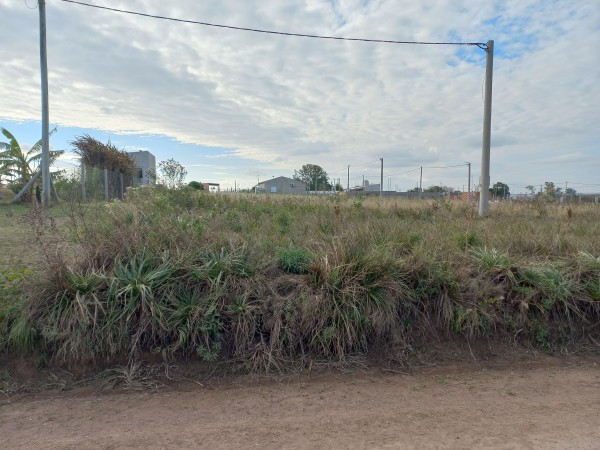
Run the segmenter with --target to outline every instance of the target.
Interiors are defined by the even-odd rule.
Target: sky
[[[220,183],[222,189],[252,187],[258,180],[291,175],[305,164],[317,164],[346,187],[349,164],[351,187],[365,179],[378,184],[383,157],[385,189],[405,191],[416,186],[423,165],[423,187],[442,184],[463,191],[468,181],[466,161],[472,163],[472,181],[478,185],[481,161],[485,51],[475,46],[404,45],[315,39],[238,31],[155,19],[101,10],[56,0],[46,0],[50,125],[57,128],[50,147],[67,151],[56,166],[67,169],[77,167],[70,142],[85,133],[126,151],[148,150],[160,161],[172,158],[187,167],[187,180]],[[600,0],[448,0],[407,2],[399,0],[244,0],[198,1],[86,0],[97,5],[195,21],[284,32],[358,38],[411,41],[495,42],[492,110],[491,183],[504,182],[516,193],[549,181],[584,192],[600,192]],[[25,148],[41,138],[41,108],[38,11],[35,0],[0,0],[0,126],[10,130]]]

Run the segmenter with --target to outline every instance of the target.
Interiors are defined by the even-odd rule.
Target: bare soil
[[[24,397],[3,399],[0,408],[0,446],[4,448],[262,448],[270,449],[375,448],[579,448],[600,448],[600,357],[543,357],[532,363],[514,362],[483,366],[475,363],[411,369],[410,373],[376,370],[347,374],[331,373],[314,376],[291,377],[278,381],[238,377],[208,384],[179,382],[158,390],[129,391],[113,390],[107,393],[94,385],[65,392],[47,391]]]

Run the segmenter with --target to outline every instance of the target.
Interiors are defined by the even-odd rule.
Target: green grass
[[[14,282],[0,279],[0,293],[14,290],[14,295],[0,295],[0,349],[16,352],[43,351],[51,361],[62,362],[117,360],[150,351],[206,360],[237,358],[253,369],[282,368],[281,361],[311,357],[342,360],[353,354],[383,353],[453,335],[483,339],[519,339],[542,348],[574,341],[599,331],[600,311],[600,209],[595,205],[572,205],[572,217],[568,219],[564,207],[551,204],[494,204],[489,218],[478,218],[473,206],[461,202],[409,201],[391,198],[296,197],[228,194],[212,195],[185,189],[175,190],[145,188],[129,190],[127,201],[53,207],[48,216],[43,209],[30,211],[20,205],[9,218],[1,207],[0,230],[13,239],[13,246],[8,245],[4,269],[31,267]],[[13,265],[22,254],[32,255],[32,261]]]

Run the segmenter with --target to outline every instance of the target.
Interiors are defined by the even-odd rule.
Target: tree
[[[308,186],[309,190],[331,190],[331,184],[329,183],[327,174],[320,166],[312,164],[306,164],[299,170],[294,172],[293,178],[302,181]]]
[[[424,192],[433,193],[441,193],[445,192],[445,191],[444,187],[435,185],[433,186],[431,186],[425,189]]]
[[[161,161],[158,165],[158,170],[160,174],[159,179],[162,183],[169,188],[178,188],[183,184],[184,180],[187,175],[187,171],[183,165],[173,159],[170,159],[165,161]]]
[[[577,193],[578,192],[574,189],[572,188],[568,188],[565,190],[565,194],[569,196],[575,196]]]
[[[562,189],[555,186],[554,182],[545,182],[544,185],[544,194],[549,197],[554,198],[561,194],[562,190]]]
[[[204,190],[204,188],[203,184],[197,181],[192,181],[187,185],[191,188],[195,190]]]
[[[506,198],[510,196],[510,191],[509,186],[501,182],[496,182],[489,190],[490,194],[495,197],[498,198]]]
[[[528,191],[529,195],[534,196],[536,191],[535,187],[532,185],[528,185],[524,188]]]
[[[26,151],[22,148],[16,139],[9,131],[4,128],[0,128],[1,132],[8,140],[8,142],[0,142],[0,177],[3,175],[11,178],[17,185],[25,185],[36,171],[42,160],[42,141],[41,139],[28,150]],[[50,151],[50,163],[54,162],[65,151],[60,150],[58,151]],[[50,135],[57,131],[55,127],[50,133]]]

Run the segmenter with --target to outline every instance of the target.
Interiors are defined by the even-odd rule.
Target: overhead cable
[[[227,25],[211,23],[151,14],[102,6],[74,0],[59,0],[64,2],[84,6],[115,12],[151,18],[198,25],[235,30],[277,35],[322,39],[346,41],[355,41],[375,43],[400,44],[427,45],[444,45],[467,46],[476,46],[487,51],[487,44],[478,42],[437,42],[415,41],[405,41],[377,39],[357,38],[319,35],[276,31]]]

